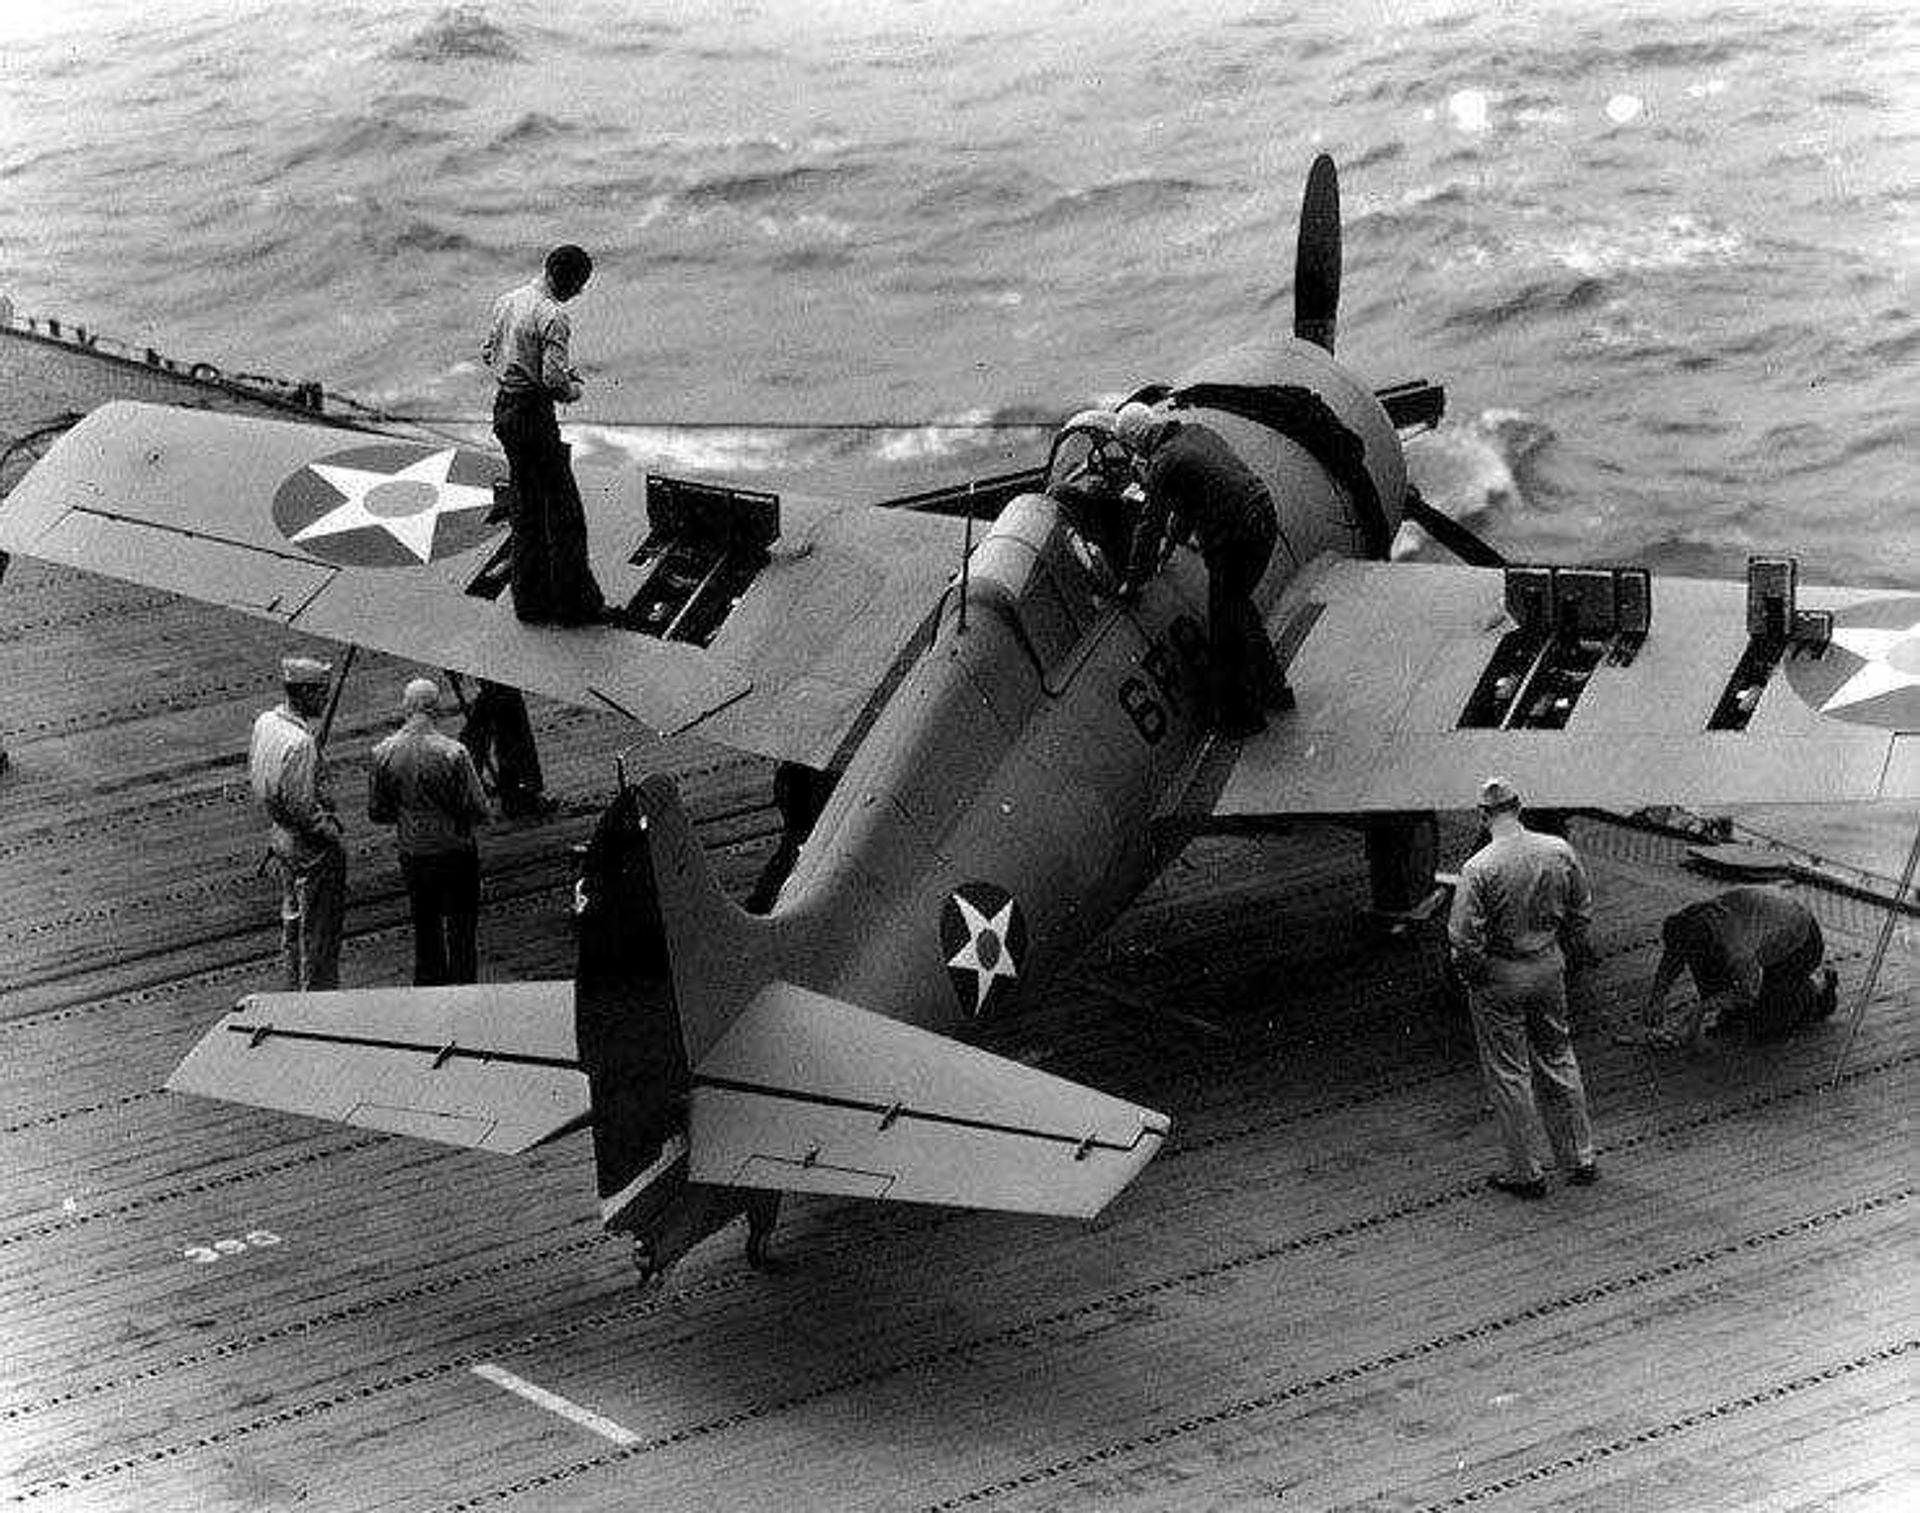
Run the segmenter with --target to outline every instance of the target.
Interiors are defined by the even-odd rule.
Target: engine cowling
[[[1327,550],[1363,557],[1384,557],[1402,519],[1407,482],[1405,457],[1396,428],[1374,391],[1319,346],[1290,336],[1276,335],[1246,343],[1195,365],[1172,389],[1175,402],[1194,418],[1219,432],[1269,485],[1290,552],[1302,563]]]

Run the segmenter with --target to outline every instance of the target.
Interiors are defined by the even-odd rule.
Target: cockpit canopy
[[[1145,498],[1136,477],[1132,455],[1115,435],[1115,413],[1104,409],[1089,409],[1072,416],[1054,437],[1046,472],[1045,493],[1057,502],[1062,523],[1088,551],[1076,553],[1104,589],[1115,588],[1125,573],[1133,528]]]

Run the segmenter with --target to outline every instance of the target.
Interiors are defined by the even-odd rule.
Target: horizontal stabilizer
[[[577,1062],[571,981],[424,988],[384,988],[318,993],[262,993],[242,999],[190,1052],[165,1085],[170,1089],[478,1149],[517,1154],[582,1122],[589,1110],[587,1081]]]
[[[1087,1217],[1097,1214],[1158,1152],[1170,1125],[1165,1115],[785,982],[774,982],[761,990],[694,1071],[691,1103],[691,1178],[718,1185],[824,1192],[896,1200]]]

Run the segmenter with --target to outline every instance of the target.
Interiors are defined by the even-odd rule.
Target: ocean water
[[[129,0],[0,0],[0,287],[18,306],[223,368],[310,378],[405,414],[481,418],[490,394],[474,355],[490,301],[560,239],[588,245],[599,266],[573,317],[590,396],[573,413],[575,443],[764,486],[874,499],[1039,460],[1049,420],[1160,378],[1289,315],[1295,211],[1307,163],[1324,148],[1343,166],[1346,264],[1340,351],[1374,383],[1426,376],[1449,386],[1449,421],[1412,450],[1427,495],[1515,556],[1642,561],[1669,570],[1738,574],[1749,550],[1795,551],[1809,580],[1920,588],[1920,514],[1912,500],[1920,416],[1920,8],[1875,0],[1472,3],[1018,0],[735,0],[731,3]]]
[[[1027,462],[1045,446],[1041,429],[937,429],[927,423],[1035,422],[1127,390],[1288,316],[1294,219],[1305,166],[1324,147],[1343,165],[1347,260],[1340,350],[1374,383],[1425,375],[1449,385],[1450,421],[1414,459],[1430,495],[1512,551],[1736,573],[1749,549],[1797,550],[1810,578],[1913,586],[1920,573],[1914,466],[1920,345],[1920,10],[1896,3],[1269,4],[1167,0],[1150,7],[1071,0],[665,4],[511,0],[463,5],[110,0],[87,5],[0,3],[0,286],[19,306],[224,367],[310,378],[406,413],[476,417],[489,396],[473,355],[490,300],[561,239],[593,249],[598,275],[575,307],[577,355],[593,376],[576,438],[754,482],[875,497]],[[753,422],[899,422],[899,430],[712,429]]]

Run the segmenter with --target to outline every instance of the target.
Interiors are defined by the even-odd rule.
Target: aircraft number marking
[[[1147,746],[1152,747],[1165,737],[1170,721],[1168,706],[1177,708],[1186,702],[1188,676],[1204,673],[1207,651],[1205,633],[1192,617],[1180,614],[1171,623],[1166,637],[1151,641],[1139,662],[1144,677],[1130,674],[1120,682],[1117,692],[1118,702]]]
[[[267,1248],[284,1243],[283,1238],[273,1231],[265,1229],[254,1229],[246,1232],[243,1238],[224,1237],[204,1245],[191,1245],[183,1248],[183,1259],[195,1264],[211,1264],[229,1256],[236,1256],[252,1248]]]

